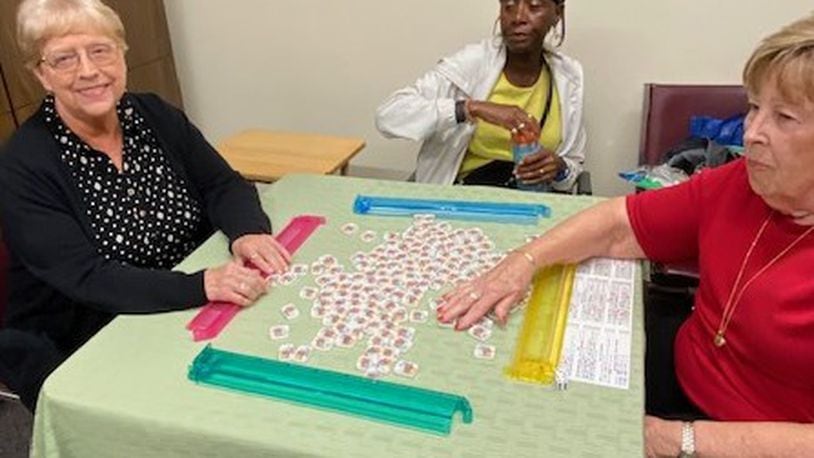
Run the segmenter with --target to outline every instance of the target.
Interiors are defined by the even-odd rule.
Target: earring
[[[492,28],[492,39],[495,44],[500,45],[504,44],[502,32],[499,27],[500,18],[498,17],[495,21]]]
[[[556,44],[556,46],[559,46],[562,42],[562,34],[559,28],[554,28],[553,32],[550,33],[552,42]]]
[[[559,47],[563,41],[563,36],[561,27],[557,27],[561,22],[559,21],[551,27],[546,35],[546,42],[547,42],[555,47]]]

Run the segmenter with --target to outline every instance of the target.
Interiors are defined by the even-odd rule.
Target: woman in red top
[[[523,296],[535,270],[548,265],[579,262],[594,256],[649,259],[666,262],[695,260],[701,273],[694,311],[680,329],[675,341],[675,369],[680,388],[704,420],[676,422],[650,416],[645,419],[645,437],[648,456],[767,456],[814,456],[814,283],[809,269],[814,261],[814,73],[814,14],[790,25],[761,42],[744,68],[744,80],[751,102],[746,121],[744,157],[725,166],[698,174],[686,183],[670,188],[606,201],[567,220],[538,239],[518,249],[488,273],[448,294],[439,314],[440,321],[457,321],[457,328],[464,330],[492,309],[504,321],[511,306]]]

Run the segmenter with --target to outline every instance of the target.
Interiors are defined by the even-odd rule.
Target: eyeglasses
[[[78,69],[81,60],[80,55],[80,50],[76,50],[54,52],[41,58],[40,63],[45,63],[56,71],[66,73],[73,72]],[[115,62],[120,57],[118,45],[107,43],[100,43],[98,44],[92,44],[84,48],[84,52],[88,60],[97,66],[106,66]]]

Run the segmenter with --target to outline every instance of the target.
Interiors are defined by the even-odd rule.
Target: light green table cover
[[[457,417],[450,436],[444,437],[269,399],[196,385],[187,380],[187,367],[206,343],[193,343],[185,326],[197,310],[146,316],[122,316],[113,321],[50,376],[41,392],[35,422],[32,456],[97,457],[198,456],[226,457],[279,456],[542,457],[631,457],[643,454],[643,343],[641,282],[637,282],[630,389],[624,391],[572,382],[566,392],[508,381],[501,373],[510,358],[522,316],[516,313],[506,330],[496,330],[490,342],[499,350],[493,362],[473,359],[474,340],[465,333],[457,333],[430,323],[417,325],[416,344],[406,357],[420,364],[420,372],[414,380],[391,376],[386,379],[467,396],[474,409],[474,423],[464,426]],[[328,222],[296,253],[295,262],[309,263],[324,253],[334,254],[349,269],[351,253],[374,246],[340,233],[339,226],[353,220],[363,229],[403,231],[412,221],[408,218],[359,216],[352,213],[352,201],[357,194],[543,203],[550,205],[554,216],[537,227],[454,221],[454,227],[478,226],[488,233],[499,249],[508,249],[599,199],[512,191],[480,187],[448,187],[342,177],[297,175],[283,178],[261,195],[264,206],[278,230],[293,216],[307,213],[327,216]],[[290,343],[307,344],[320,325],[308,315],[309,305],[297,295],[301,287],[314,281],[310,275],[289,286],[272,291],[250,309],[243,310],[213,343],[217,348],[274,358],[280,341],[270,341],[266,334],[270,324],[285,322],[278,311],[283,303],[298,303],[302,316],[292,323]],[[178,267],[188,272],[224,262],[228,256],[226,239],[218,233]],[[357,374],[353,365],[360,349],[313,352],[309,365]]]

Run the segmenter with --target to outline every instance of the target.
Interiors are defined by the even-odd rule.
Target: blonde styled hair
[[[779,31],[765,38],[753,53],[744,68],[743,75],[743,80],[748,92],[754,94],[758,93],[762,85],[767,83],[769,79],[774,78],[782,97],[791,102],[802,102],[804,98],[814,103],[814,12],[807,16],[784,27]]]
[[[127,50],[124,27],[117,13],[99,0],[24,0],[20,5],[17,11],[17,40],[25,65],[30,68],[36,67],[41,58],[42,47],[49,39],[66,35],[72,33],[86,33],[91,32],[104,34],[114,40],[122,50]]]

